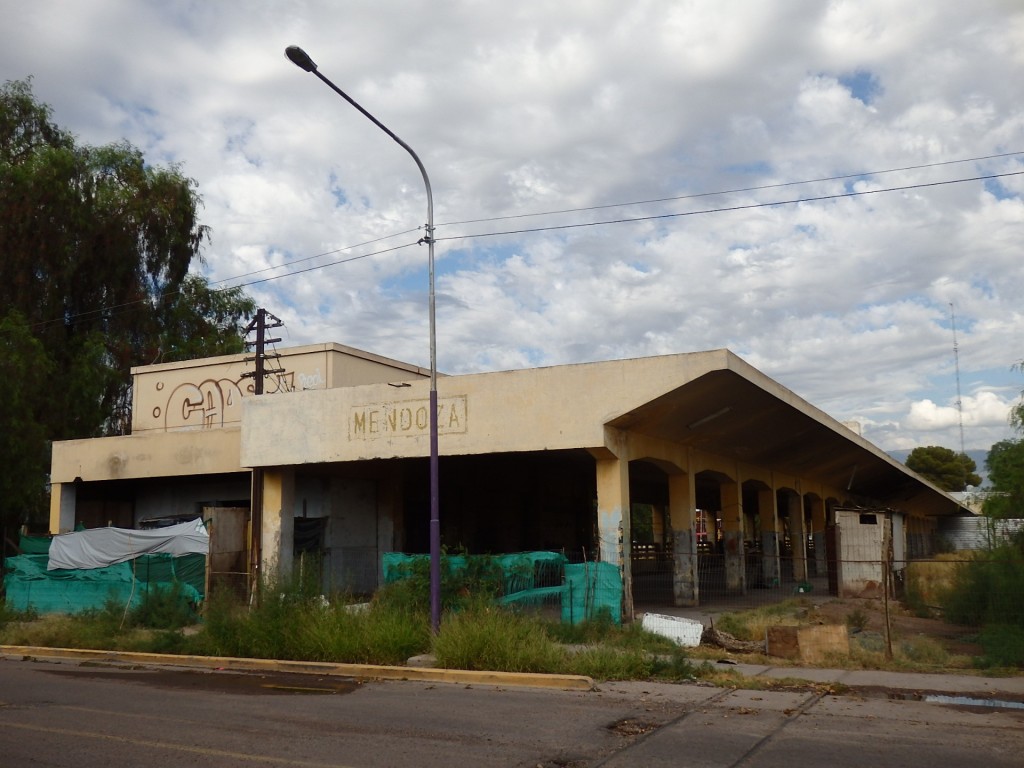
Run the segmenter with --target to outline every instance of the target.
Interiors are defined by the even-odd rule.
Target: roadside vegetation
[[[800,664],[756,653],[735,653],[711,646],[683,650],[670,640],[642,630],[639,622],[618,626],[606,613],[579,624],[564,623],[549,608],[508,609],[495,603],[502,590],[501,572],[485,557],[474,557],[460,570],[444,569],[442,584],[443,621],[437,637],[429,629],[429,574],[421,567],[382,589],[367,603],[345,595],[322,596],[314,579],[265,583],[251,606],[228,593],[213,596],[198,617],[178,590],[154,590],[134,609],[109,602],[104,608],[73,615],[36,616],[12,611],[0,603],[0,644],[392,665],[402,665],[415,656],[432,654],[436,666],[446,668],[587,675],[597,680],[635,679],[702,680],[721,685],[741,685],[726,663]],[[905,602],[891,602],[888,624],[878,600],[824,601],[800,595],[773,605],[715,616],[714,628],[741,641],[764,642],[768,627],[846,624],[850,641],[850,654],[828,656],[824,666],[852,669],[886,669],[898,671],[983,670],[994,672],[1024,665],[1024,544],[1022,539],[972,557],[914,564],[907,574]],[[935,637],[920,622],[940,618],[975,628]],[[982,648],[982,653],[965,651],[965,647]]]
[[[171,593],[159,593],[130,611],[110,602],[103,609],[67,616],[38,617],[0,610],[0,644],[77,648],[369,664],[402,665],[413,656],[432,654],[438,667],[519,672],[578,674],[600,679],[658,679],[675,681],[694,679],[698,672],[682,649],[669,640],[643,631],[638,625],[618,626],[606,616],[570,627],[546,616],[542,610],[514,610],[494,605],[493,594],[498,584],[489,568],[469,568],[459,584],[445,583],[441,632],[433,637],[430,630],[429,588],[424,589],[421,578],[406,579],[384,588],[369,603],[356,603],[342,595],[322,596],[311,582],[267,583],[252,606],[226,595],[210,600],[199,623]]]
[[[1024,667],[1024,591],[1024,531],[1016,533],[1009,541],[977,554],[969,560],[958,565],[953,574],[951,586],[940,593],[940,603],[944,617],[950,622],[979,628],[979,641],[986,653],[977,660],[980,667]]]

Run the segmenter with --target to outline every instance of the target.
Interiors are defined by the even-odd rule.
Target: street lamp
[[[431,186],[425,167],[416,153],[411,147],[330,80],[319,72],[316,65],[305,51],[297,46],[288,46],[285,52],[287,58],[306,72],[311,72],[383,131],[410,154],[420,171],[425,185],[427,200],[427,215],[426,234],[419,242],[428,244],[428,264],[429,296],[428,300],[430,364],[429,427],[430,453],[429,469],[430,481],[430,565],[431,615],[432,630],[437,633],[440,626],[440,534],[438,480],[438,420],[436,347],[433,204]]]

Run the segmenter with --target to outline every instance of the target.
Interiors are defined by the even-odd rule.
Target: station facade
[[[733,593],[821,575],[840,591],[842,550],[833,533],[847,525],[846,541],[882,541],[900,560],[928,554],[938,519],[962,510],[955,500],[849,429],[725,349],[693,353],[438,378],[441,536],[446,548],[480,554],[555,549],[570,557],[616,563],[624,576],[623,611],[631,613],[634,599],[685,606],[706,600],[710,585],[701,570],[702,557],[717,556],[722,590]],[[244,355],[135,368],[131,435],[54,443],[50,532],[105,525],[133,527],[198,516],[228,519],[228,509],[240,515],[247,574],[289,572],[307,553],[317,555],[325,588],[371,594],[380,584],[383,553],[428,551],[429,373],[424,369],[341,345],[329,344],[282,349],[277,372],[265,381],[264,395],[255,396]],[[850,529],[850,525],[885,525],[883,534]]]

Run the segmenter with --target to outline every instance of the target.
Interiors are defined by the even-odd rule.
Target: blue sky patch
[[[984,183],[985,190],[994,196],[998,200],[1012,199],[1016,197],[1015,193],[1005,187],[1002,183],[1000,179],[987,179]]]
[[[853,73],[839,76],[838,81],[849,90],[852,96],[866,105],[872,104],[883,91],[878,77],[866,70],[857,70]]]

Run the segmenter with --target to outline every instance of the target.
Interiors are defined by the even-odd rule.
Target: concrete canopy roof
[[[724,351],[724,365],[713,367],[675,389],[607,421],[608,426],[633,431],[795,476],[813,477],[830,486],[847,490],[851,499],[863,499],[865,504],[881,504],[898,510],[911,504],[928,515],[949,515],[964,511],[956,500],[836,420],[795,395],[730,352]]]

